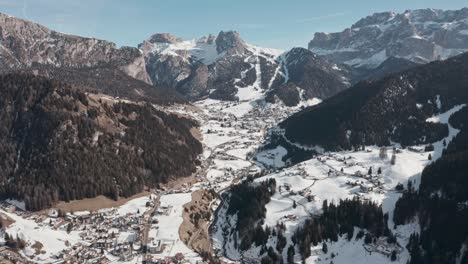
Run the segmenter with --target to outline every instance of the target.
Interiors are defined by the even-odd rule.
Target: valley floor
[[[190,181],[147,193],[142,196],[105,209],[97,208],[95,212],[79,210],[60,218],[56,210],[34,214],[22,211],[22,203],[17,201],[2,202],[0,210],[1,215],[10,222],[5,231],[12,237],[24,240],[27,246],[18,252],[24,259],[37,263],[50,263],[61,260],[76,262],[88,260],[116,263],[140,263],[143,259],[150,263],[163,259],[182,259],[195,264],[202,258],[182,241],[180,231],[185,240],[191,241],[195,224],[191,222],[191,227],[181,225],[201,217],[202,231],[211,233],[198,236],[211,241],[197,241],[198,244],[211,245],[212,251],[227,262],[255,262],[258,258],[260,249],[255,247],[243,252],[235,248],[229,231],[237,217],[226,215],[227,203],[218,197],[233,185],[249,175],[265,175],[255,180],[260,182],[270,178],[276,179],[278,190],[267,205],[264,226],[274,226],[279,223],[285,223],[287,243],[291,245],[291,234],[303,223],[306,218],[320,214],[323,200],[335,201],[356,196],[382,204],[383,211],[389,213],[391,219],[394,206],[401,193],[394,189],[397,184],[411,181],[418,187],[420,173],[428,161],[428,153],[421,148],[401,149],[395,144],[396,164],[391,164],[392,149],[383,158],[380,148],[370,146],[363,150],[319,154],[311,159],[287,168],[282,168],[285,164],[281,158],[288,152],[281,147],[265,152],[256,152],[263,142],[268,130],[300,108],[288,108],[278,104],[265,104],[263,100],[250,100],[238,102],[227,102],[208,99],[195,103],[196,107],[180,105],[170,107],[163,110],[193,117],[200,123],[200,135],[205,149],[201,158],[202,163]],[[398,253],[398,263],[406,263],[409,256],[405,248],[409,234],[418,229],[418,225],[406,225],[394,230],[400,246],[389,245],[383,240],[370,245],[353,238],[350,243],[344,239],[329,244],[328,254],[324,254],[320,248],[314,248],[306,263],[328,263],[333,259],[333,263],[390,263],[389,253],[395,249]],[[195,216],[197,210],[183,207],[192,201],[192,194],[197,191],[214,189],[218,199],[205,201],[205,206],[211,207],[200,216]],[[301,261],[297,253],[295,261]],[[312,100],[309,105],[320,101]],[[271,239],[270,244],[274,245],[275,241]],[[389,227],[394,228],[390,220]]]

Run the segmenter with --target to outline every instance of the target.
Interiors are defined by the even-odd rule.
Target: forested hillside
[[[279,125],[285,130],[285,137],[292,142],[308,145],[318,145],[328,149],[349,149],[365,145],[387,145],[391,142],[397,142],[405,146],[417,144],[428,144],[448,136],[448,126],[444,124],[425,121],[430,117],[446,112],[458,105],[468,104],[468,77],[466,73],[468,69],[468,54],[464,54],[445,61],[438,61],[383,78],[377,81],[364,81],[318,105],[306,109],[292,116]]]
[[[0,77],[0,149],[0,193],[3,198],[14,198],[25,201],[27,209],[38,210],[47,207],[60,200],[70,200],[96,196],[102,194],[112,198],[127,197],[143,190],[144,186],[153,186],[173,178],[188,176],[194,172],[198,154],[202,151],[201,144],[190,134],[190,129],[197,125],[194,121],[182,118],[156,110],[152,105],[119,102],[111,97],[102,97],[76,89],[69,85],[41,77],[24,74],[9,74]]]

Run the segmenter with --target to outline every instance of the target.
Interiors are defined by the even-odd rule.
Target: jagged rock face
[[[313,40],[309,44],[309,49],[317,54],[325,56],[335,62],[358,66],[376,67],[389,57],[405,58],[415,62],[427,62],[446,58],[468,51],[468,7],[460,10],[450,11],[427,9],[409,11],[399,14],[389,12],[377,13],[362,19],[340,33],[316,33]]]
[[[310,99],[314,97],[326,98],[344,89],[349,86],[349,72],[346,67],[339,68],[337,65],[317,56],[306,49],[296,48],[282,55],[278,52],[249,45],[242,40],[237,32],[229,31],[225,32],[221,31],[216,38],[212,35],[193,41],[182,41],[175,37],[164,34],[155,34],[148,40],[139,45],[145,56],[148,72],[154,86],[170,87],[185,95],[191,100],[195,100],[208,96],[215,99],[228,100],[248,100],[238,94],[244,89],[252,89],[265,95],[269,102],[274,102],[278,99],[289,105],[297,105],[300,100]]]
[[[218,54],[225,53],[228,55],[238,54],[242,54],[244,53],[246,49],[244,41],[241,39],[239,33],[234,31],[226,31],[228,32],[221,31],[216,39],[216,47]]]
[[[144,58],[138,49],[129,47],[125,47],[118,49],[114,43],[106,41],[63,34],[51,30],[41,25],[5,15],[0,13],[0,39],[1,43],[0,52],[0,65],[5,68],[20,68],[29,67],[35,64],[39,64],[52,65],[58,67],[113,66],[120,69],[130,76],[147,82],[151,82],[147,74],[145,68]]]
[[[156,86],[170,87],[185,95],[190,99],[195,100],[207,96],[218,99],[227,100],[236,100],[237,87],[250,83],[247,79],[251,79],[252,74],[242,75],[243,71],[249,70],[250,64],[244,61],[254,54],[248,50],[246,43],[240,38],[239,33],[233,31],[219,32],[217,37],[211,35],[192,41],[184,41],[170,34],[156,34],[139,45],[145,56],[147,70],[152,82]]]
[[[152,35],[148,41],[151,43],[169,43],[171,44],[176,43],[182,41],[182,40],[173,35],[169,33],[158,33],[153,35]]]

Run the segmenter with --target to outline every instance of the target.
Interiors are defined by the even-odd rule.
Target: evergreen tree
[[[287,254],[287,260],[288,264],[293,264],[294,262],[294,260],[295,250],[293,245],[291,245],[288,247]]]
[[[328,247],[326,243],[326,242],[323,242],[322,246],[322,250],[326,255],[328,251]]]
[[[392,155],[390,163],[392,164],[390,165],[395,165],[396,163],[396,156],[395,151]]]

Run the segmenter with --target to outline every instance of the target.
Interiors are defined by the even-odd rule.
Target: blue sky
[[[69,0],[0,0],[0,12],[38,22],[58,31],[73,34],[104,39],[116,42],[119,46],[124,45],[135,46],[156,32],[170,32],[185,39],[192,39],[211,33],[216,34],[221,30],[237,29],[247,42],[261,46],[284,49],[296,46],[305,46],[317,31],[333,32],[342,30],[361,18],[375,12],[388,11],[402,12],[407,9],[426,8],[457,9],[468,6],[468,0],[282,0],[177,0]]]

